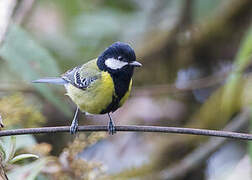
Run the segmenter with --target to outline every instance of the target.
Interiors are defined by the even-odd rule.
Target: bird
[[[70,128],[70,133],[75,134],[78,129],[78,122],[81,112],[88,114],[107,114],[109,118],[107,128],[110,135],[116,134],[116,126],[110,115],[123,105],[130,95],[132,84],[132,78],[135,67],[140,67],[143,65],[136,60],[136,56],[133,48],[128,43],[120,42],[115,42],[107,48],[95,59],[91,60],[84,64],[70,69],[59,77],[54,77],[44,78],[32,81],[34,83],[47,83],[60,85],[64,85],[67,94],[77,107]]]

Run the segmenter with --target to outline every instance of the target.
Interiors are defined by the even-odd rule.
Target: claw
[[[78,108],[77,108],[75,113],[74,118],[70,127],[70,134],[76,134],[77,130],[78,130],[78,121],[79,115],[80,113]]]
[[[108,114],[108,115],[110,119],[108,125],[108,131],[109,135],[112,135],[116,133],[116,130],[115,125],[109,113]]]
[[[108,133],[111,135],[115,134],[116,132],[115,126],[112,122],[111,120],[108,125]]]
[[[0,128],[3,128],[4,126],[1,115],[0,116]]]
[[[70,134],[76,134],[76,133],[78,129],[78,123],[74,123],[76,124],[72,123],[70,127]]]

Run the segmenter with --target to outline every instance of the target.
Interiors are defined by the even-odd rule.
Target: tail
[[[40,79],[32,81],[32,83],[48,83],[52,84],[63,85],[69,83],[67,81],[61,78],[42,78],[44,79]]]

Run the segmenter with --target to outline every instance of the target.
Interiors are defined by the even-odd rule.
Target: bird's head
[[[108,72],[113,74],[116,73],[124,72],[133,73],[133,71],[134,67],[138,67],[142,66],[138,61],[137,63],[136,58],[134,50],[127,44],[125,43],[120,42],[116,42],[110,46],[98,57],[97,64],[100,69],[104,71],[108,71]]]

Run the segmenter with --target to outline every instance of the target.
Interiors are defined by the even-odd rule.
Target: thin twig
[[[172,127],[150,126],[116,126],[116,130],[119,131],[143,132],[152,132],[165,133],[186,134],[195,135],[212,136],[230,138],[234,139],[247,140],[252,140],[252,134],[240,133],[226,131],[210,130],[204,129],[186,128]],[[54,133],[61,132],[69,132],[70,128],[69,126],[62,126],[58,127],[52,127],[34,128],[20,129],[10,130],[6,130],[0,131],[0,137],[3,136],[19,135],[30,134]],[[88,132],[89,131],[107,131],[107,126],[79,126],[78,131]]]

